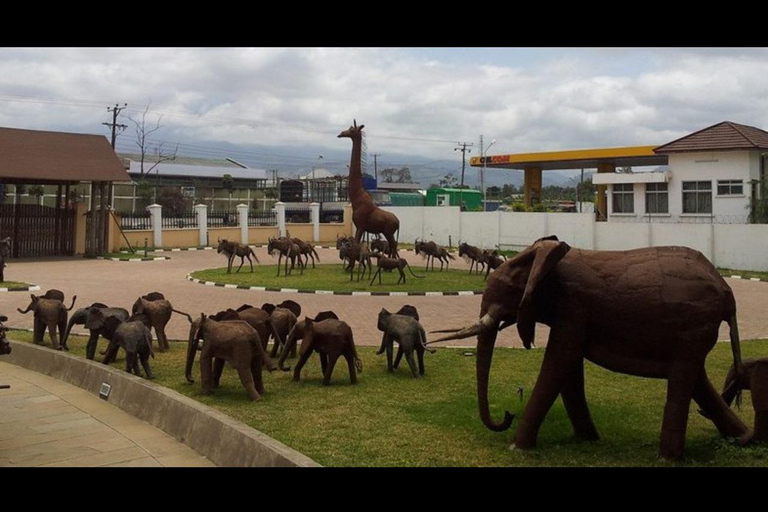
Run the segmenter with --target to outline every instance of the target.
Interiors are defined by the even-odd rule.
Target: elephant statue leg
[[[422,377],[425,373],[424,358],[424,354],[425,350],[421,344],[419,344],[416,349],[418,363],[419,373]]]
[[[709,379],[704,369],[700,374],[699,379],[693,392],[693,398],[701,408],[705,417],[709,418],[724,437],[730,437],[744,439],[752,435],[748,428],[723,400]]]
[[[141,374],[138,368],[138,363],[136,357],[136,352],[126,352],[126,373],[133,373],[140,377]]]
[[[258,401],[262,399],[261,395],[260,395],[256,389],[253,376],[251,372],[251,365],[245,366],[240,365],[236,369],[240,379],[243,386],[246,390],[249,396],[252,401]]]
[[[351,384],[357,384],[357,378],[354,358],[354,354],[349,351],[345,352],[344,356],[347,361]]]
[[[64,350],[69,351],[69,349],[65,342],[65,337],[67,321],[66,318],[59,320],[57,327],[58,327],[59,344],[60,348]]]
[[[222,375],[225,364],[225,360],[221,358],[214,357],[213,362],[213,376],[212,374],[213,379],[212,386],[214,389],[219,387],[221,375]]]
[[[43,338],[45,330],[45,325],[42,319],[36,316],[33,320],[33,340],[34,344],[38,344],[39,345],[43,343]]]
[[[61,347],[58,342],[57,331],[57,324],[49,324],[48,327],[49,335],[50,335],[53,347],[57,350],[61,350]]]
[[[320,363],[321,361],[321,368],[324,376],[326,371],[328,363],[328,358],[327,354],[323,353],[319,353]]]
[[[328,355],[328,364],[324,374],[322,385],[326,386],[330,385],[330,381],[333,370],[337,361],[339,357],[339,353],[333,353]]]
[[[213,357],[209,354],[203,351],[200,358],[201,383],[203,395],[210,395],[212,391],[213,374],[212,376]]]
[[[86,345],[86,358],[90,360],[94,360],[99,336],[99,332],[91,329],[89,339]]]
[[[586,400],[584,384],[584,369],[583,360],[571,370],[567,381],[562,390],[561,394],[565,408],[574,429],[575,435],[582,440],[599,440],[599,435],[591,417]]]
[[[149,359],[150,355],[148,350],[143,350],[138,354],[142,366],[145,372],[148,379],[154,379],[155,376],[149,364]]]
[[[416,363],[414,359],[413,350],[411,350],[405,353],[405,357],[412,372],[413,378],[420,378],[420,376]]]
[[[392,373],[394,371],[393,360],[393,347],[394,343],[392,339],[389,339],[386,346],[387,368],[388,372]],[[399,362],[400,349],[398,345],[398,360]]]
[[[394,369],[398,369],[401,359],[403,355],[403,349],[402,347],[399,343],[397,352],[393,366]]]
[[[751,397],[753,406],[755,413],[754,434],[753,441],[768,441],[768,363],[758,363],[751,377]]]
[[[308,346],[305,352],[300,356],[299,360],[294,369],[294,375],[292,381],[300,381],[300,376],[301,370],[307,361],[314,351],[314,349],[312,346]],[[322,364],[322,358],[321,361]]]
[[[667,387],[667,396],[662,424],[661,437],[660,457],[669,460],[679,459],[683,455],[690,403],[694,389],[704,369],[704,360],[698,361],[678,361],[673,364],[669,372]]]
[[[253,357],[251,364],[251,372],[255,387],[256,391],[261,395],[265,395],[265,390],[263,382],[262,373],[262,366],[264,363],[261,357],[257,355],[258,356]]]
[[[159,351],[161,352],[165,352],[169,350],[169,346],[165,331],[164,330],[166,324],[164,323],[161,325],[156,326],[155,330],[157,335]]]
[[[116,358],[119,349],[119,345],[111,340],[105,352],[105,355],[102,361],[104,365],[105,364],[111,364]],[[92,355],[91,359],[96,356]],[[95,351],[95,345],[94,347],[94,353]],[[98,337],[98,334],[95,336]]]

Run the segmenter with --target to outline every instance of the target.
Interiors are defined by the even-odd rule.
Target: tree
[[[409,167],[403,167],[399,169],[393,168],[386,168],[379,172],[379,174],[385,183],[412,183],[412,178]]]
[[[755,224],[764,224],[768,223],[768,188],[767,181],[751,180],[753,191],[749,206],[749,222]],[[759,190],[759,197],[753,192]]]
[[[162,187],[157,201],[163,208],[164,212],[168,212],[170,216],[178,216],[188,211],[190,206],[188,198],[184,197],[179,187]]]
[[[136,188],[136,192],[138,196],[145,204],[145,206],[151,204],[155,195],[155,188],[145,179],[141,179],[137,184]]]
[[[222,178],[222,187],[226,190],[230,191],[230,194],[234,185],[234,181],[233,177],[229,174],[224,174]]]
[[[41,185],[32,185],[29,189],[29,194],[37,198],[37,202],[39,203],[40,197],[41,199],[44,195],[44,187]]]
[[[597,188],[593,183],[591,178],[587,178],[581,183],[577,184],[578,190],[578,196],[581,202],[594,202],[595,196],[597,192]]]
[[[178,149],[178,144],[171,152],[166,148],[164,142],[160,142],[154,145],[154,162],[145,170],[145,163],[147,163],[147,154],[152,144],[149,138],[153,134],[162,128],[161,121],[162,115],[158,116],[154,126],[151,123],[147,124],[147,115],[151,106],[148,104],[141,117],[140,121],[129,117],[127,118],[135,125],[136,133],[136,143],[140,151],[140,176],[142,177],[150,172],[162,162],[175,160]]]
[[[458,179],[455,177],[453,173],[449,173],[443,177],[439,182],[439,186],[443,188],[454,188],[458,187],[459,183]]]

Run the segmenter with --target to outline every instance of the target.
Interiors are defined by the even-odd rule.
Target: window
[[[692,181],[692,182],[682,182],[683,194],[683,214],[712,214],[712,185],[710,181]]]
[[[668,202],[668,187],[667,183],[648,183],[646,186],[646,213],[651,214],[665,214],[669,213]]]
[[[194,198],[195,196],[195,187],[181,187],[181,192],[184,197],[190,197]]]
[[[718,180],[717,185],[717,196],[726,196],[730,195],[741,196],[743,195],[743,180]]]
[[[613,184],[612,203],[612,213],[634,213],[634,195],[633,184]]]

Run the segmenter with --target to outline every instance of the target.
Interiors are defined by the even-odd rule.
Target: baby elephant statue
[[[104,319],[104,331],[112,333],[103,363],[108,365],[115,360],[119,348],[123,348],[126,353],[126,372],[142,377],[138,363],[140,361],[148,379],[154,379],[154,374],[149,363],[149,357],[155,358],[151,345],[152,337],[150,330],[140,321],[122,321],[118,316],[109,316]]]
[[[306,321],[298,321],[292,327],[286,338],[285,345],[280,354],[278,362],[278,367],[283,371],[290,371],[291,367],[284,367],[285,360],[290,352],[295,355],[296,344],[299,339],[303,340],[306,326]],[[312,321],[319,322],[328,319],[332,319],[339,320],[338,316],[332,311],[324,311],[319,313]],[[324,370],[326,368],[327,358],[326,354],[320,353],[321,363]]]
[[[53,346],[56,350],[62,350],[59,340],[64,338],[67,324],[68,312],[73,309],[77,296],[73,297],[71,306],[68,309],[64,304],[64,297],[63,293],[57,290],[48,290],[44,296],[36,296],[31,293],[31,301],[25,310],[17,309],[18,313],[25,314],[32,310],[34,317],[33,342],[36,344],[42,344],[45,330],[47,326]]]
[[[188,382],[193,383],[192,368],[200,339],[204,341],[201,353],[201,370],[202,392],[205,396],[211,394],[213,388],[218,388],[225,361],[229,362],[237,371],[241,381],[252,401],[260,401],[265,391],[262,378],[262,365],[264,361],[269,372],[277,368],[266,353],[256,330],[246,322],[241,320],[217,321],[209,319],[204,313],[199,318],[193,319],[187,315],[190,325],[185,374]]]
[[[425,330],[418,321],[418,314],[413,307],[411,311],[404,308],[399,313],[393,314],[384,309],[379,312],[377,328],[383,332],[382,343],[377,355],[382,354],[386,349],[387,357],[387,367],[389,372],[393,372],[399,365],[402,356],[404,355],[415,379],[425,374],[425,370],[423,357],[425,351],[436,352],[432,349],[425,348],[427,343]],[[398,350],[394,364],[392,360],[394,340],[398,342]],[[415,350],[418,358],[418,372],[413,355]]]
[[[735,399],[739,407],[742,390],[750,390],[755,416],[754,430],[739,437],[739,444],[745,445],[753,441],[758,442],[768,441],[768,358],[742,360],[743,370],[737,373],[735,364],[731,366],[727,374],[721,396],[724,401],[730,406]],[[710,417],[699,409],[699,413],[708,418]]]
[[[293,380],[299,381],[302,368],[314,351],[318,352],[324,377],[322,384],[329,385],[332,373],[337,360],[342,355],[347,360],[351,384],[357,384],[357,372],[363,373],[362,363],[357,354],[351,328],[345,322],[331,318],[318,322],[306,317],[304,323],[304,336],[302,341],[300,358],[295,368]]]

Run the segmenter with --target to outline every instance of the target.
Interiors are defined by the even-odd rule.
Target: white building
[[[651,172],[615,173],[598,173],[593,176],[593,183],[607,186],[607,216],[609,221],[640,222],[666,222],[749,223],[751,199],[760,196],[758,182],[765,178],[768,149],[768,132],[757,128],[726,121],[703,129],[654,149],[656,155],[668,155],[668,166]]]

